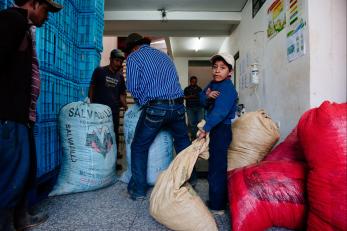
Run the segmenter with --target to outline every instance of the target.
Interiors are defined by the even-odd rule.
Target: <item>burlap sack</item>
[[[280,133],[278,128],[276,125],[264,110],[259,110],[255,112],[250,112],[245,114],[235,121],[232,126],[232,142],[228,150],[228,171],[245,166],[256,163],[262,160],[266,154],[268,154],[279,139],[280,137]]]
[[[218,230],[214,218],[199,196],[187,181],[190,177],[194,166],[198,157],[206,159],[209,157],[208,151],[209,137],[205,138],[207,139],[195,140],[193,144],[178,154],[167,170],[163,171],[158,178],[150,198],[150,213],[158,222],[163,224],[169,228],[174,230],[197,231],[211,231]]]

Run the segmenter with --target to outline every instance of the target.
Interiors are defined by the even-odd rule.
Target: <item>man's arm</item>
[[[98,68],[96,68],[93,73],[89,89],[88,96],[90,100],[91,103],[93,103],[94,99],[95,89],[97,82],[97,76]]]

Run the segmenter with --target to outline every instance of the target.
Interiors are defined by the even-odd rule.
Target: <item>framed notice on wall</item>
[[[287,13],[287,19],[288,23],[287,30],[287,53],[288,61],[290,62],[305,54],[305,39],[304,28],[306,23],[303,16],[304,8],[304,4],[303,0],[286,0],[288,8]]]
[[[268,18],[267,36],[270,40],[272,38],[278,33],[284,29],[286,25],[285,0],[274,0],[274,1],[267,10]]]

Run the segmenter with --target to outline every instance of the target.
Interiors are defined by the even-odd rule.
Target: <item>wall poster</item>
[[[303,29],[306,23],[303,17],[304,8],[304,4],[303,0],[286,0],[288,5],[287,16],[288,25],[287,28],[287,53],[288,61],[290,62],[305,54],[305,37]]]
[[[272,38],[278,33],[284,29],[286,25],[286,21],[285,0],[275,0],[268,9],[267,13],[268,15],[268,21],[267,36],[270,40]]]

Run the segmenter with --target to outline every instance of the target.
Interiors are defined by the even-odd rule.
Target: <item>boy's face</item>
[[[228,77],[231,72],[226,64],[222,61],[216,61],[212,67],[213,80],[219,82],[224,80]]]

